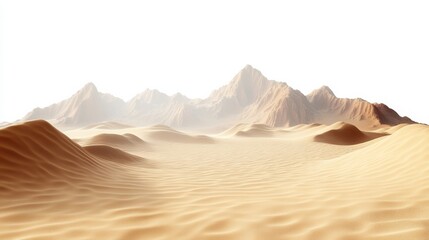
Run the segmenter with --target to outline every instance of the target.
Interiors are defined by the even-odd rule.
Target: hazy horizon
[[[192,1],[179,2],[161,1],[155,3],[100,1],[76,1],[72,2],[44,1],[1,1],[1,40],[0,122],[17,120],[36,107],[45,107],[69,97],[89,82],[93,82],[100,91],[128,100],[146,88],[155,89],[170,95],[179,92],[191,98],[205,98],[214,90],[226,84],[248,63],[260,71],[269,79],[284,82],[306,94],[323,85],[329,86],[338,97],[362,98],[371,102],[381,102],[416,121],[429,123],[429,113],[423,110],[428,99],[423,83],[429,79],[427,68],[429,61],[429,33],[424,30],[429,28],[429,4],[423,0],[404,3],[397,1],[361,1],[357,3],[348,3],[337,1],[303,3],[284,3],[275,1],[253,2],[244,1],[207,3]]]

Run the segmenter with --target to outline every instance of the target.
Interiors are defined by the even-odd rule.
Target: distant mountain
[[[85,86],[70,98],[42,109],[36,108],[25,116],[22,120],[42,119],[49,120],[58,125],[69,127],[77,127],[107,121],[114,121],[139,126],[159,124],[163,124],[178,128],[226,128],[239,123],[262,123],[274,127],[293,126],[299,124],[317,123],[330,124],[339,121],[351,123],[364,128],[377,127],[384,124],[393,125],[404,123],[414,123],[410,118],[399,116],[395,111],[383,104],[374,104],[361,99],[337,98],[331,89],[325,85],[306,96],[299,91],[292,88],[285,83],[269,80],[258,70],[248,64],[226,85],[214,91],[205,99],[190,99],[180,93],[170,96],[155,90],[147,89],[127,102],[108,94],[98,92],[94,84],[90,83]]]
[[[214,91],[205,101],[213,109],[216,116],[223,117],[242,111],[247,106],[252,104],[266,92],[272,85],[276,84],[276,82],[267,80],[267,78],[259,71],[253,68],[249,65],[248,65],[243,69],[232,79],[230,83]]]
[[[119,98],[113,96],[109,94],[100,93],[93,83],[89,83],[70,98],[44,108],[36,108],[22,119],[25,120],[43,119],[50,120],[57,125],[76,126],[83,126],[85,125],[103,121],[117,120],[121,118],[125,112],[125,102]]]
[[[252,105],[247,108],[242,116],[242,122],[257,123],[263,123],[274,127],[291,126],[303,123],[312,123],[314,120],[314,110],[306,98],[301,92],[290,87],[284,83],[273,82],[275,83],[260,97]]]
[[[314,91],[307,96],[307,98],[316,111],[317,116],[316,118],[318,123],[330,124],[336,121],[342,121],[358,125],[375,127],[382,124],[395,125],[402,123],[414,123],[410,118],[399,116],[395,111],[382,104],[374,104],[361,99],[337,98],[331,89],[326,86],[322,86],[322,87]]]

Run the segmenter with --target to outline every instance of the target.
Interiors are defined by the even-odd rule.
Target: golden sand
[[[306,239],[310,240],[361,239],[429,239],[429,127],[421,125],[408,125],[380,130],[376,133],[363,132],[349,125],[340,123],[329,126],[319,125],[303,125],[286,129],[276,129],[261,125],[241,125],[218,135],[208,136],[187,134],[162,126],[143,128],[88,128],[69,131],[64,135],[44,121],[34,121],[0,130],[0,239],[256,239]]]

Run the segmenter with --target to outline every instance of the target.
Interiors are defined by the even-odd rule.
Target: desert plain
[[[2,128],[0,134],[0,239],[251,239],[319,239],[323,240],[342,239],[407,239],[424,240],[429,238],[429,127],[421,124],[403,124],[364,131],[348,123],[338,122],[330,125],[316,124],[303,124],[292,127],[276,128],[261,124],[239,124],[222,132],[207,134],[178,131],[163,125],[136,127],[110,122],[105,122],[85,127],[60,131],[46,121],[34,120]]]

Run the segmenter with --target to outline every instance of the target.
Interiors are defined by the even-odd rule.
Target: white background
[[[373,102],[384,102],[400,113],[418,121],[429,123],[429,95],[426,87],[429,77],[429,1],[343,1],[131,1],[19,1],[1,1],[0,121],[12,121],[20,118],[36,107],[43,107],[69,97],[88,82],[94,82],[101,92],[107,92],[127,100],[147,88],[155,88],[169,94],[180,92],[190,97],[206,97],[213,90],[230,81],[235,74],[249,63],[270,79],[285,82],[306,94],[322,85],[328,85],[340,97],[360,97]]]

